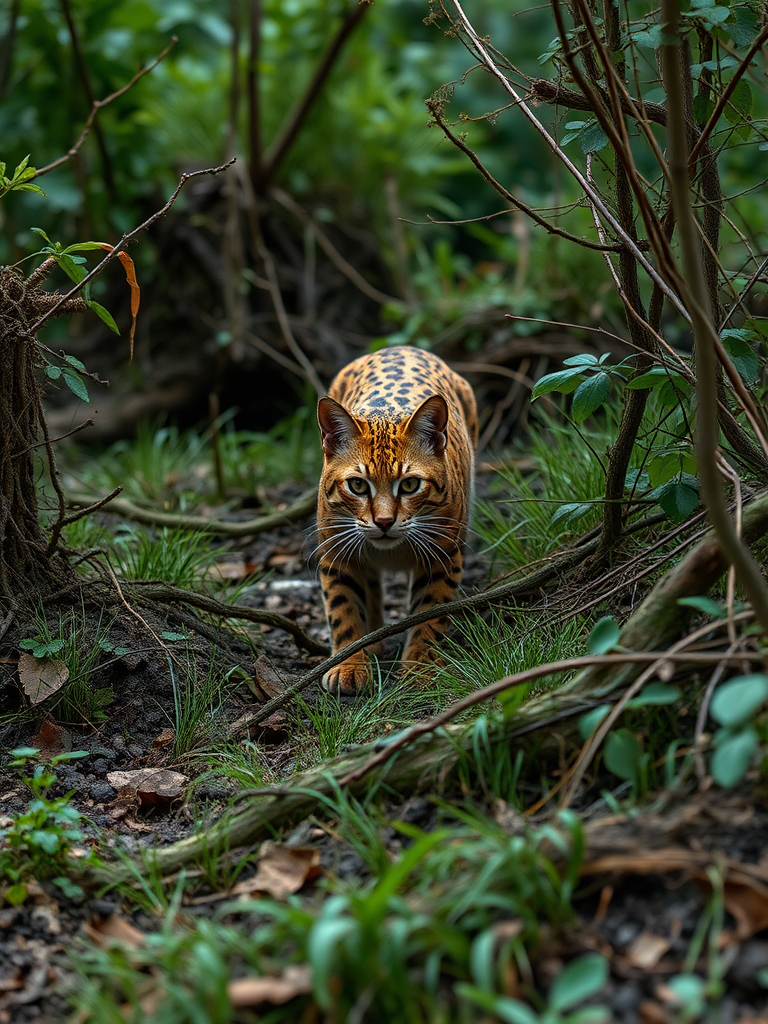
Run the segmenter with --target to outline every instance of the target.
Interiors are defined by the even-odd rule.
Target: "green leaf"
[[[310,933],[307,945],[307,957],[312,969],[315,996],[320,1007],[326,1011],[332,1007],[331,982],[334,976],[334,970],[338,968],[338,960],[337,947],[340,942],[357,929],[357,924],[352,918],[339,916],[327,918],[320,917],[315,923]]]
[[[53,247],[53,244],[43,229],[36,227],[31,227],[30,230],[43,238],[47,242],[49,246]]]
[[[686,1019],[692,1019],[699,1016],[706,1006],[706,985],[703,979],[697,975],[687,974],[682,974],[672,977],[669,981],[669,988],[674,992],[685,1011]]]
[[[556,392],[567,394],[579,387],[579,379],[582,375],[583,367],[573,367],[550,374],[539,379],[533,388],[531,398],[535,399],[545,394]]]
[[[579,733],[583,742],[586,742],[593,734],[602,721],[610,711],[610,705],[601,705],[580,716],[578,723]]]
[[[107,309],[94,300],[90,300],[88,306],[113,332],[119,335],[120,331],[114,319]]]
[[[587,353],[581,353],[563,360],[563,365],[570,367],[592,367],[598,365],[598,359],[594,355]]]
[[[728,727],[740,726],[751,720],[768,700],[768,677],[764,674],[752,674],[729,680],[721,684],[714,693],[710,707],[710,714],[721,726]]]
[[[550,990],[548,999],[551,1010],[559,1013],[572,1008],[586,999],[596,995],[604,989],[607,982],[609,973],[607,960],[598,954],[587,954],[570,962],[555,980]]]
[[[582,152],[586,154],[600,151],[608,145],[608,137],[602,127],[599,123],[595,123],[582,131],[579,137],[579,141]]]
[[[165,631],[166,632],[161,632],[160,637],[165,640],[173,642],[183,641],[187,639],[186,635],[177,632]]]
[[[555,525],[562,520],[565,520],[564,525],[569,525],[578,521],[588,514],[593,509],[593,504],[589,503],[566,503],[557,508],[551,519],[551,525]]]
[[[723,115],[728,122],[735,125],[741,124],[744,120],[751,117],[754,103],[751,87],[745,78],[741,78],[735,87],[723,111]]]
[[[520,1001],[515,999],[494,994],[464,983],[455,984],[454,990],[460,998],[473,1003],[505,1024],[540,1024],[542,1018],[528,1006]]]
[[[746,341],[732,335],[727,331],[723,331],[722,343],[735,368],[743,380],[748,384],[753,382],[761,376],[762,363],[759,357]]]
[[[30,842],[41,849],[46,853],[50,855],[54,854],[59,850],[61,843],[61,837],[55,832],[39,829],[30,833]]]
[[[691,607],[717,620],[723,618],[726,613],[722,605],[710,598],[705,596],[690,596],[677,599],[677,605]]]
[[[650,706],[660,706],[674,704],[680,697],[680,689],[660,681],[654,681],[645,686],[638,696],[628,701],[626,707],[634,709]]]
[[[57,366],[51,364],[47,364],[44,371],[47,377],[52,380],[57,380],[61,377],[62,373],[61,368]]]
[[[605,616],[598,621],[591,631],[587,641],[587,647],[591,654],[600,655],[604,654],[616,647],[620,636],[620,629],[611,616]]]
[[[751,726],[735,732],[727,732],[719,739],[711,760],[710,769],[717,784],[724,788],[731,788],[738,784],[745,774],[759,746],[759,737]]]
[[[90,401],[87,389],[79,373],[66,364],[62,369],[64,379],[67,385],[74,395],[86,403]]]
[[[4,894],[4,899],[13,906],[17,906],[21,904],[26,900],[28,893],[25,883],[17,883],[8,888]]]
[[[571,411],[571,415],[576,423],[580,423],[605,403],[610,391],[610,375],[604,371],[600,372],[586,379],[579,385],[574,394]]]
[[[76,369],[85,372],[86,368],[82,361],[75,357],[71,355],[65,355],[64,358],[65,362]]]
[[[677,481],[671,481],[663,487],[658,497],[658,503],[670,520],[675,523],[685,522],[699,505],[699,492],[688,484]]]
[[[86,271],[79,260],[65,254],[61,253],[56,255],[57,262],[61,268],[74,283],[79,283],[86,277]]]
[[[638,376],[627,382],[626,387],[631,390],[649,389],[660,385],[665,381],[672,379],[685,381],[685,378],[679,372],[665,367],[657,366]]]
[[[639,762],[642,755],[642,749],[635,735],[627,729],[619,729],[609,733],[606,740],[604,752],[604,761],[607,769],[618,778],[635,783],[638,777]]]
[[[23,746],[12,749],[10,752],[13,757],[19,759],[24,759],[34,757],[40,753],[40,749],[27,746]]]

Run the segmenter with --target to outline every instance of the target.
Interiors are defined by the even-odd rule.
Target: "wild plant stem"
[[[757,564],[738,536],[729,515],[716,458],[719,439],[717,408],[717,368],[716,347],[718,340],[711,314],[704,277],[698,229],[690,202],[689,159],[680,55],[679,0],[661,0],[661,14],[665,41],[661,47],[662,68],[667,96],[668,122],[668,159],[670,192],[678,229],[682,265],[681,286],[691,318],[697,367],[696,382],[698,411],[695,443],[702,496],[720,547],[746,593],[764,633],[768,634],[768,589]]]

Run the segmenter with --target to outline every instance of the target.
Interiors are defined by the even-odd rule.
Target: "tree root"
[[[312,638],[293,620],[277,613],[266,610],[243,605],[227,604],[209,596],[181,589],[167,584],[155,582],[133,582],[130,587],[135,598],[143,602],[183,604],[194,607],[223,619],[240,619],[270,626],[288,633],[293,637],[299,647],[314,655],[328,655],[328,646]]]
[[[302,818],[337,796],[343,784],[353,793],[381,785],[398,792],[409,792],[431,777],[444,776],[474,744],[472,729],[463,724],[448,724],[449,719],[466,708],[467,700],[458,703],[426,723],[420,723],[396,737],[377,741],[328,762],[323,769],[303,775],[288,787],[262,790],[243,794],[250,801],[244,810],[231,809],[202,836],[193,836],[153,854],[161,872],[171,872],[207,852],[225,856],[229,849],[261,841]],[[715,538],[709,535],[663,577],[624,626],[620,636],[621,647],[638,649],[638,655],[627,652],[581,658],[539,667],[495,683],[467,699],[487,699],[531,676],[560,671],[587,663],[587,667],[552,693],[541,697],[518,712],[513,723],[500,724],[490,742],[525,745],[525,737],[548,729],[553,739],[552,726],[566,720],[565,730],[573,734],[574,718],[636,676],[637,664],[664,658],[663,645],[678,633],[694,610],[678,604],[680,597],[703,595],[728,568]],[[743,540],[751,545],[768,532],[768,494],[764,493],[744,510]],[[670,660],[709,664],[729,657],[723,654],[691,651],[669,655]],[[89,875],[95,882],[115,881],[117,875],[110,869],[109,880],[104,872]],[[327,661],[311,674],[316,676],[326,670]],[[487,593],[509,592],[510,584]],[[744,651],[732,657],[743,659]]]
[[[76,506],[93,504],[105,512],[119,515],[132,520],[150,525],[184,528],[201,532],[237,537],[248,536],[266,531],[301,519],[311,514],[316,509],[317,493],[315,488],[304,492],[298,499],[284,510],[271,513],[252,519],[238,522],[209,519],[199,516],[193,516],[163,512],[143,508],[125,498],[115,497],[110,500],[108,506],[102,507],[102,503],[92,496],[80,493],[68,495],[68,502]]]

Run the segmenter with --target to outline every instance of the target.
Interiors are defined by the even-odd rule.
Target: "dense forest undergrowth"
[[[206,5],[105,4],[101,13],[37,0],[35,18],[13,3],[0,49],[0,119],[13,152],[23,125],[40,152],[1,165],[0,190],[6,226],[0,282],[0,743],[6,756],[0,775],[0,1020],[179,1022],[277,1021],[754,1022],[764,1019],[768,978],[765,775],[768,714],[766,544],[768,534],[764,178],[764,11],[750,2],[621,6],[583,2],[525,14],[535,31],[521,41],[505,8],[488,7],[495,48],[457,2],[381,15],[382,5],[233,4],[226,19]],[[315,402],[338,367],[363,351],[405,343],[435,350],[474,384],[481,413],[474,522],[465,580],[434,672],[401,679],[394,664],[401,632],[436,613],[407,614],[406,582],[394,579],[387,596],[388,624],[356,646],[385,641],[367,693],[351,700],[324,693],[318,683],[332,663],[314,559],[313,512],[321,457]],[[60,138],[74,95],[87,100],[81,136]]]

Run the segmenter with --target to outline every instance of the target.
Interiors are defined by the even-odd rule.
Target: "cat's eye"
[[[368,482],[363,478],[357,477],[347,478],[346,482],[347,486],[351,493],[357,496],[361,496],[367,494],[369,489]]]
[[[421,478],[413,477],[409,477],[401,480],[398,487],[398,492],[406,495],[415,494],[420,489],[422,482]]]

